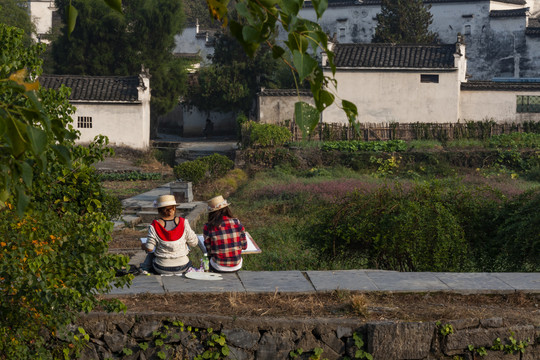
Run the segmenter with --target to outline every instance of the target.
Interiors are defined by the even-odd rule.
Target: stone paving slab
[[[493,276],[503,281],[517,291],[523,291],[531,293],[540,293],[540,273],[536,272],[537,273],[492,273],[492,277]]]
[[[214,293],[237,292],[246,292],[240,280],[236,274],[222,274],[223,280],[196,280],[187,278],[183,276],[179,277],[174,276],[170,277],[161,277],[166,292],[171,293],[179,292],[188,293]]]
[[[425,273],[401,272],[366,272],[367,276],[371,279],[380,291],[410,292],[417,291],[424,291],[428,292],[433,291],[447,291],[452,289],[436,277],[435,273],[423,272]]]
[[[246,291],[258,293],[268,292],[272,293],[276,292],[313,292],[315,289],[310,282],[300,271],[275,271],[267,272],[245,271],[238,271],[238,275]]]
[[[472,292],[477,293],[498,291],[496,292],[513,292],[515,289],[508,285],[508,284],[489,273],[435,273],[436,277],[448,286],[454,291],[465,292]]]
[[[115,288],[108,294],[115,295],[129,295],[146,293],[157,294],[165,294],[165,290],[163,284],[161,276],[152,275],[148,276],[143,275],[139,275],[134,277],[132,284],[128,289],[128,287],[120,288]]]
[[[365,271],[359,270],[340,270],[338,271],[307,271],[306,273],[316,290],[317,291],[347,290],[354,291],[375,291],[379,290],[375,284],[367,275]]]

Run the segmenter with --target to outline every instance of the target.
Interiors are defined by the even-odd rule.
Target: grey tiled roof
[[[380,5],[382,0],[365,0],[361,1],[357,0],[328,0],[328,7],[352,6],[365,5]],[[486,2],[490,0],[425,0],[424,2],[425,4],[448,3],[464,3],[462,2],[471,3]],[[499,2],[518,5],[525,5],[527,1],[523,0],[496,0]],[[308,0],[304,2],[304,7],[312,7],[311,1]]]
[[[312,93],[309,90],[301,89],[297,92],[297,90],[295,89],[262,89],[259,93],[259,95],[264,96],[296,96],[298,95],[303,96],[307,96],[312,97]]]
[[[334,51],[335,56],[334,61],[336,67],[365,68],[406,68],[417,69],[421,68],[442,69],[454,69],[454,55],[456,48],[454,44],[446,45],[415,45],[393,44],[336,44]]]
[[[526,16],[529,9],[528,7],[524,8],[507,10],[491,10],[489,16],[492,17],[522,17]]]
[[[540,18],[529,18],[529,20],[528,25],[526,29],[525,34],[529,36],[540,36]]]
[[[88,76],[66,75],[43,75],[38,78],[41,85],[46,88],[59,89],[62,84],[72,89],[70,100],[77,101],[125,102],[138,102],[138,86],[145,86],[139,76]]]
[[[540,82],[506,82],[484,81],[469,81],[461,83],[461,90],[481,90],[504,91],[533,91],[540,91]]]

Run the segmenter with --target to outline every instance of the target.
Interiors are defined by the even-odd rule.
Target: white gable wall
[[[101,103],[97,104],[89,103],[82,103],[72,102],[76,109],[73,125],[81,134],[78,142],[84,144],[90,143],[96,135],[104,135],[108,137],[111,145],[131,147],[137,149],[145,149],[149,147],[150,131],[149,111],[147,117],[142,110],[142,104],[109,104]],[[77,126],[79,117],[92,117],[92,128],[78,128]]]
[[[443,123],[448,122],[455,122],[458,117],[459,101],[459,83],[457,71],[436,72],[432,70],[428,71],[390,71],[385,69],[377,71],[352,71],[338,70],[335,75],[338,82],[338,98],[353,102],[358,108],[358,120],[363,123],[396,122],[400,123],[429,122]],[[343,111],[334,104],[323,112],[323,122],[332,123],[349,123]],[[421,74],[439,75],[439,83],[420,83]]]

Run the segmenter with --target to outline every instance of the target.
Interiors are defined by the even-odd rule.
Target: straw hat
[[[223,197],[223,196],[220,195],[208,200],[208,211],[211,212],[217,211],[230,205]]]
[[[170,206],[175,206],[179,205],[176,201],[174,195],[160,195],[154,202],[154,207],[158,208]]]

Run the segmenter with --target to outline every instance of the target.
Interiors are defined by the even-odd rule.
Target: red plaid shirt
[[[215,263],[221,266],[227,266],[232,267],[238,265],[241,259],[241,251],[247,248],[247,243],[244,226],[240,222],[238,219],[224,216],[221,225],[212,229],[209,228],[208,224],[204,225],[203,233],[208,256],[213,258]]]

